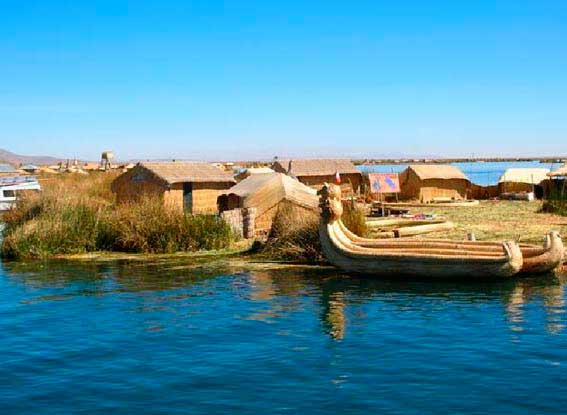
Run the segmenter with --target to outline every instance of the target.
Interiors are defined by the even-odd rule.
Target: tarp
[[[372,193],[399,193],[400,191],[399,177],[397,173],[369,173],[370,188]]]

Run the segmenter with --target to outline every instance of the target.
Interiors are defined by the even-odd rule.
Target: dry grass
[[[357,206],[353,206],[348,202],[343,204],[343,213],[342,220],[346,227],[352,232],[359,236],[364,237],[369,237],[369,231],[368,227],[366,223],[366,213],[361,207]]]
[[[324,258],[322,254],[318,231],[319,219],[319,214],[315,212],[306,215],[304,211],[299,212],[288,206],[278,211],[274,221],[272,231],[262,253],[270,258],[307,263],[324,263]],[[367,229],[364,211],[357,207],[352,208],[350,204],[345,204],[343,219],[347,227],[356,234],[363,236],[367,235]]]
[[[411,213],[430,213],[439,215],[455,223],[455,229],[448,233],[428,235],[424,237],[446,237],[452,239],[465,239],[468,232],[473,232],[478,240],[497,240],[512,239],[524,242],[540,243],[544,235],[551,230],[559,230],[563,235],[567,235],[567,218],[559,215],[540,212],[543,202],[503,201],[481,201],[479,206],[471,207],[435,208],[435,207],[411,208]]]
[[[6,224],[5,235],[0,252],[6,258],[44,258],[57,255],[78,254],[100,251],[110,251],[144,253],[167,253],[227,248],[234,239],[230,227],[223,221],[214,216],[191,216],[179,211],[166,208],[159,198],[145,197],[138,203],[117,206],[109,185],[116,175],[105,173],[94,173],[87,176],[68,174],[42,181],[43,191],[39,193],[29,193],[24,195],[15,208],[8,212],[3,219]]]
[[[314,212],[310,216],[303,211],[299,212],[290,206],[286,206],[278,211],[274,219],[271,233],[267,242],[262,250],[262,254],[271,258],[290,261],[296,261],[310,263],[319,263],[324,260],[322,255],[318,231],[319,215]]]

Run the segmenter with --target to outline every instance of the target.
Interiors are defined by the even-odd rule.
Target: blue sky
[[[119,158],[256,159],[289,156],[364,156],[435,155],[442,156],[567,154],[567,1],[279,1],[119,1],[37,1],[3,0],[0,4],[0,147],[24,154],[46,154],[97,160],[102,149],[113,149]]]

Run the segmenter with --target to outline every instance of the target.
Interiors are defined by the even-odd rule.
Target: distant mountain
[[[0,149],[0,162],[6,162],[18,166],[21,164],[26,164],[47,165],[56,164],[64,160],[63,159],[49,156],[26,156],[15,154],[3,149]]]

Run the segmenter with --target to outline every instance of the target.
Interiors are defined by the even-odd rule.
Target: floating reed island
[[[334,262],[328,254],[329,242],[351,254],[382,255],[383,264],[393,264],[378,271],[368,264],[368,271],[380,275],[417,269],[420,260],[427,271],[437,275],[464,274],[459,268],[481,275],[515,275],[520,272],[540,273],[555,268],[562,242],[558,231],[567,233],[567,220],[559,215],[539,212],[550,207],[553,200],[523,202],[493,199],[478,201],[473,195],[481,193],[457,167],[437,164],[409,166],[400,176],[393,173],[387,178],[400,182],[395,193],[375,192],[377,183],[348,160],[341,159],[275,160],[269,167],[232,170],[227,166],[202,162],[140,162],[123,172],[111,169],[72,174],[71,170],[55,174],[39,173],[42,192],[19,194],[15,204],[4,216],[5,230],[0,252],[6,258],[37,258],[106,252],[158,254],[217,250],[239,252],[256,241],[254,253],[265,259],[317,263]],[[330,191],[329,205],[322,206],[323,216],[329,217],[330,200],[341,210],[340,220],[328,230],[327,239],[320,237],[320,201],[316,190]],[[534,178],[534,171],[507,172],[502,190],[523,192],[536,188],[534,184],[519,183]],[[546,175],[556,191],[564,186],[563,169]],[[482,242],[464,240],[472,231]],[[552,207],[564,203],[560,191]],[[336,181],[340,193],[324,183]],[[376,258],[366,258],[361,263],[375,263]],[[534,244],[547,234],[544,245]],[[357,273],[357,266],[341,268]],[[394,213],[389,217],[368,217],[388,213]],[[498,185],[489,191],[498,193]]]

